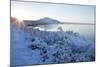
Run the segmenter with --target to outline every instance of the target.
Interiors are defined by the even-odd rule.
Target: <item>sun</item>
[[[42,14],[39,14],[35,11],[31,10],[27,8],[22,8],[18,7],[20,8],[16,7],[18,8],[12,8],[11,11],[11,16],[12,16],[16,17],[19,21],[26,20],[37,20],[41,18],[43,18]]]
[[[25,11],[23,10],[17,9],[19,10],[15,9],[17,10],[12,10],[11,12],[11,16],[14,16],[15,17],[20,21],[24,20],[25,16]]]

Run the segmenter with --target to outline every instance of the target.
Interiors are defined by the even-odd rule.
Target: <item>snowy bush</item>
[[[92,42],[81,37],[78,33],[70,32],[71,31],[67,32],[52,32],[48,31],[50,32],[44,31],[40,31],[39,33],[41,34],[37,35],[35,36],[37,37],[33,37],[34,41],[32,39],[32,43],[31,46],[32,50],[35,49],[41,50],[40,51],[40,55],[42,59],[43,63],[43,64],[47,63],[58,63],[73,62],[80,62],[87,61],[91,61],[95,60],[94,45],[93,47],[94,43],[92,43]],[[52,46],[52,50],[51,48]],[[48,61],[49,59],[49,62]]]

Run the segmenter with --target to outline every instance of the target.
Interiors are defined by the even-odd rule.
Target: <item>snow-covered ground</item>
[[[61,31],[43,31],[36,29],[25,27],[20,27],[15,24],[14,23],[16,22],[12,22],[11,25],[11,65],[14,66],[25,65],[29,65],[46,64],[63,63],[77,62],[94,61],[95,59],[95,42],[81,36],[80,35],[80,34],[70,31],[65,31],[67,32]]]

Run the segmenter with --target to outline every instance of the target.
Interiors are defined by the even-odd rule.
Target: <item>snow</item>
[[[95,59],[95,45],[94,41],[92,41],[79,35],[79,33],[75,33],[71,31],[65,31],[67,32],[61,31],[43,31],[36,29],[25,27],[24,26],[18,27],[17,24],[12,24],[15,23],[14,21],[11,25],[11,66],[18,66],[25,65],[29,65],[34,64],[32,65],[45,64],[64,63],[77,62],[94,61]]]

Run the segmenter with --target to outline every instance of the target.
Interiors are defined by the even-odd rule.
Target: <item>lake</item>
[[[58,31],[58,28],[62,28],[63,31],[72,31],[76,33],[78,33],[82,36],[88,38],[92,40],[95,40],[95,24],[51,24],[47,25],[41,25],[40,27],[45,29],[43,30],[50,31]]]

